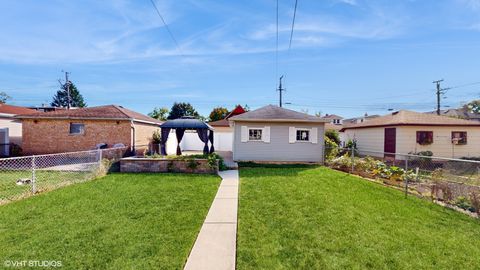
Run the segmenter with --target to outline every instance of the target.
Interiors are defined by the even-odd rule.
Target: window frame
[[[70,122],[69,127],[69,135],[75,136],[78,135],[84,135],[85,133],[85,124],[83,123]],[[78,125],[82,126],[81,131],[82,132],[76,133],[72,133],[72,126],[74,125]]]
[[[428,131],[422,130],[420,131],[416,131],[416,143],[420,145],[430,145],[434,143],[434,135],[433,131]],[[427,134],[426,135],[424,139],[425,141],[421,141],[420,134],[422,134],[423,133]],[[430,137],[429,135],[430,133]],[[429,137],[431,138],[428,138]]]
[[[468,135],[467,131],[452,131],[451,134],[452,144],[458,145],[467,145],[468,141]],[[460,134],[465,136],[463,138],[462,136],[458,137],[462,140],[460,140],[455,144],[454,141],[455,137],[454,136],[455,133],[460,133]]]
[[[310,142],[311,136],[311,131],[310,129],[300,128],[296,128],[295,131],[295,141],[298,142]],[[302,140],[300,139],[299,141],[299,132],[303,132],[305,132],[303,131],[307,132],[307,140]],[[301,137],[301,133],[300,133],[300,137]]]
[[[248,128],[248,141],[259,142],[263,141],[263,136],[264,136],[263,132],[263,128],[259,128],[251,127],[253,128]],[[258,139],[252,139],[251,135],[251,131],[255,132],[256,131],[260,133],[260,135]]]

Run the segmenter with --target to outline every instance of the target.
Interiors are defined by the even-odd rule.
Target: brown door
[[[385,128],[384,139],[384,152],[389,153],[395,153],[396,151],[396,128]],[[393,157],[396,155],[386,154],[385,153],[385,157]]]

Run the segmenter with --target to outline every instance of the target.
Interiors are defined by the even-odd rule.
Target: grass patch
[[[480,246],[477,241],[480,237],[480,222],[462,214],[414,197],[405,198],[402,192],[360,179],[341,172],[322,167],[316,168],[258,168],[240,169],[240,182],[239,223],[237,249],[237,269],[386,269],[480,269]]]
[[[175,174],[118,174],[109,175],[100,179],[70,186],[23,200],[0,206],[0,261],[9,260],[51,260],[62,261],[63,269],[179,269],[183,267],[217,190],[221,178],[215,176]]]

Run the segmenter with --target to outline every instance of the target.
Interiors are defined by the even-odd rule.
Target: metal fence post
[[[354,147],[352,144],[351,151],[351,160],[352,164],[351,171],[352,175],[354,172],[354,164],[355,166],[354,161]]]
[[[404,176],[405,188],[405,198],[407,198],[408,194],[408,162],[409,156],[406,156],[405,163],[405,172]]]
[[[101,163],[102,159],[102,149],[98,149],[98,153],[99,163]]]
[[[32,155],[32,165],[31,163],[32,169],[32,193],[35,194],[36,192],[36,172],[35,157],[36,156]]]

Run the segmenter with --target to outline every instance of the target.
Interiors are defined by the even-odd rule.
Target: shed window
[[[308,130],[297,129],[296,132],[296,140],[299,141],[309,141],[310,135],[310,131]]]
[[[262,129],[249,129],[249,140],[252,141],[261,141],[262,139]]]
[[[428,145],[433,143],[433,131],[417,131],[416,136],[416,140],[418,144],[423,145]]]
[[[462,145],[466,145],[467,143],[467,132],[463,131],[453,131],[452,134],[452,142],[453,144]]]
[[[80,123],[70,123],[70,134],[76,135],[83,134],[84,134],[84,129],[85,131],[84,124]]]

